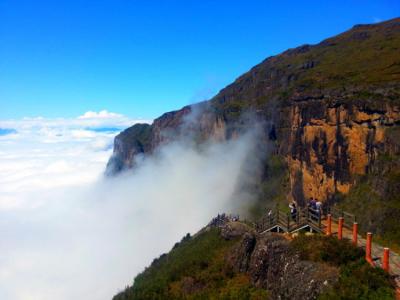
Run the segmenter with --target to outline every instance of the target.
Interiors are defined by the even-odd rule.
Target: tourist
[[[317,207],[316,205],[317,201],[312,197],[311,196],[308,207],[310,216],[309,218],[312,220],[316,220],[314,219],[318,218],[317,215]]]
[[[270,208],[267,215],[267,220],[268,220],[270,225],[271,225],[273,221],[272,218],[272,211]]]
[[[322,213],[322,202],[318,200],[316,202],[316,210],[318,217],[320,217]]]
[[[312,197],[310,199],[309,206],[311,209],[316,210],[317,207],[316,206],[317,201]]]
[[[289,205],[291,216],[293,221],[296,221],[297,209],[296,203],[295,202],[291,202],[293,203]]]

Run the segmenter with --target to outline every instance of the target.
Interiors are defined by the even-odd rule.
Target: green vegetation
[[[324,263],[327,263],[334,266],[341,266],[360,259],[364,257],[364,251],[360,248],[354,247],[352,244],[345,240],[339,240],[335,237],[328,237],[320,235],[314,235],[310,236],[300,235],[291,242],[291,249],[299,254],[301,259]]]
[[[258,198],[257,200],[249,209],[251,217],[257,220],[262,217],[266,213],[268,209],[275,209],[277,205],[284,210],[288,208],[285,195],[287,194],[289,187],[288,181],[289,181],[288,167],[282,156],[272,155],[267,159],[262,180],[259,185]]]
[[[344,210],[357,212],[359,228],[362,233],[371,232],[375,233],[375,240],[396,250],[400,250],[400,224],[399,220],[400,212],[400,156],[392,154],[381,154],[371,166],[368,174],[359,178],[356,185],[350,191],[349,195],[337,195],[338,206]],[[386,143],[397,143],[396,147],[400,147],[400,128],[394,128],[388,131],[388,135]]]
[[[376,238],[383,243],[388,243],[399,249],[400,245],[400,223],[398,219],[400,215],[400,195],[386,195],[386,197],[381,195],[374,189],[371,176],[366,176],[351,190],[349,194],[343,197],[343,201],[340,202],[339,206],[345,210],[352,211],[357,211],[357,216],[361,233],[372,232],[376,234]],[[388,185],[396,184],[397,186],[400,181],[400,174],[397,174],[397,178],[387,182]]]
[[[268,299],[268,294],[266,290],[254,287],[247,273],[236,272],[226,260],[228,254],[238,243],[240,239],[228,240],[221,237],[219,228],[210,228],[193,237],[185,236],[168,254],[164,254],[154,260],[150,267],[136,277],[132,286],[127,288],[112,299],[117,300],[148,299]],[[371,267],[364,259],[365,252],[360,248],[355,247],[348,241],[320,235],[314,235],[308,236],[301,234],[290,243],[289,255],[297,254],[300,260],[318,262],[339,269],[339,277],[336,283],[319,296],[319,300],[338,299],[377,299],[393,299],[394,293],[393,283],[388,275],[380,269]]]
[[[394,300],[394,289],[387,274],[381,269],[372,267],[362,259],[355,262],[352,262],[347,265],[342,266],[340,270],[340,275],[338,283],[331,289],[319,297],[320,300],[361,300],[365,299],[372,300]]]
[[[311,95],[321,94],[325,95],[341,93],[341,99],[345,101],[362,101],[372,107],[379,106],[386,101],[399,103],[400,95],[400,66],[398,53],[400,52],[400,32],[399,19],[395,19],[380,24],[355,27],[348,31],[312,46],[306,45],[288,50],[281,54],[267,59],[243,75],[213,98],[213,105],[220,110],[225,112],[229,115],[251,108],[262,108],[267,106],[275,99],[285,101],[300,93]]]
[[[394,295],[394,289],[389,277],[382,269],[371,267],[364,259],[364,252],[361,248],[357,248],[345,240],[339,240],[333,237],[328,237],[319,235],[309,236],[300,235],[291,242],[291,250],[299,253],[301,259],[325,263],[335,266],[340,268],[340,276],[338,282],[330,289],[326,292],[320,295],[319,300],[338,299],[354,300],[359,299],[374,299],[378,300],[393,299]]]
[[[247,275],[234,272],[225,262],[225,255],[230,248],[237,243],[237,240],[226,240],[221,238],[218,229],[214,228],[190,239],[187,235],[180,243],[176,244],[169,254],[165,254],[153,261],[152,265],[135,278],[133,286],[128,288],[123,292],[114,297],[114,300],[141,299],[266,299],[267,295],[265,290],[254,288],[251,284]]]

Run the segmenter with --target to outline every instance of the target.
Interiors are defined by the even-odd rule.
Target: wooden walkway
[[[325,234],[329,232],[334,236],[340,237],[354,242],[355,235],[357,237],[356,242],[359,247],[367,248],[367,239],[358,233],[358,226],[356,216],[352,214],[332,208],[325,212],[320,213],[308,208],[303,209],[299,209],[295,215],[289,214],[277,209],[265,216],[256,224],[256,228],[259,233],[272,232],[294,233],[301,230],[305,230]],[[396,299],[400,300],[400,255],[390,250],[389,259],[389,272],[393,278],[396,284]],[[370,263],[374,266],[383,268],[383,259],[385,248],[373,242],[371,244],[371,259]],[[342,222],[341,226],[338,224]]]
[[[293,215],[284,212],[278,209],[276,209],[269,214],[265,216],[256,224],[256,228],[259,233],[268,232],[279,232],[294,233],[298,231],[304,230],[308,230],[313,232],[324,233],[325,225],[323,224],[324,216],[310,209],[299,209],[295,215]]]

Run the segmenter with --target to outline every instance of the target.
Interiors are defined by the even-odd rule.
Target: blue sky
[[[304,43],[316,43],[323,39],[341,32],[359,23],[371,23],[392,18],[400,15],[400,1],[197,1],[186,0],[178,1],[73,1],[36,1],[0,0],[0,119],[41,116],[46,117],[75,117],[89,110],[96,111],[105,109],[137,118],[154,118],[166,111],[177,109],[184,105],[209,98],[244,72],[267,57]]]

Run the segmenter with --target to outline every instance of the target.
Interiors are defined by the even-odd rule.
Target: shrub
[[[337,283],[330,289],[326,292],[320,295],[319,299],[324,300],[333,299],[338,300],[342,299],[351,300],[361,299],[378,300],[393,299],[394,295],[394,288],[389,276],[381,269],[372,267],[364,260],[364,251],[360,248],[355,247],[347,240],[338,240],[337,238],[318,235],[308,236],[300,235],[291,242],[291,251],[295,252],[300,255],[300,259],[327,263],[336,266],[340,268],[340,276]]]
[[[356,262],[353,262],[347,265],[342,266],[339,279],[335,286],[324,294],[320,295],[319,299],[324,300],[333,299],[338,300],[342,299],[351,300],[361,299],[378,300],[394,299],[394,289],[389,277],[382,269],[372,267],[362,259],[361,259]]]
[[[256,288],[251,284],[247,275],[238,273],[226,264],[225,259],[226,252],[239,240],[226,240],[220,237],[219,229],[213,228],[210,230],[202,233],[194,237],[187,235],[178,243],[176,243],[169,254],[165,254],[153,261],[150,267],[136,277],[133,285],[114,297],[114,300],[145,299],[256,299],[266,299],[266,291],[261,289]]]
[[[314,235],[310,236],[300,235],[291,242],[291,250],[297,252],[302,260],[309,260],[319,262],[324,262],[336,266],[340,266],[364,257],[364,251],[360,248],[354,246],[346,240],[338,240],[337,238],[330,236]]]

